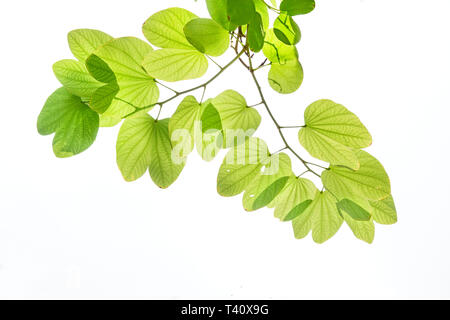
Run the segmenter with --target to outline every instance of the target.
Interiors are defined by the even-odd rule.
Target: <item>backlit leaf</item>
[[[113,39],[111,36],[101,31],[90,29],[77,29],[69,32],[68,37],[69,46],[73,54],[76,58],[82,62],[85,62],[88,57],[98,48],[102,45]]]
[[[264,45],[265,31],[263,24],[263,22],[259,13],[255,13],[250,21],[248,25],[248,40],[250,48],[252,51],[257,52],[261,51]]]
[[[211,18],[224,28],[225,30],[230,31],[231,31],[237,28],[237,25],[235,24],[230,21],[227,8],[228,6],[227,0],[206,0],[207,7],[210,14]]]
[[[342,211],[348,214],[351,218],[352,219],[358,221],[369,221],[371,218],[371,214],[363,208],[356,203],[348,199],[343,199],[337,203],[338,208]]]
[[[253,0],[227,0],[227,13],[231,24],[238,25],[244,25],[248,24],[255,13],[256,12],[255,5]]]
[[[284,14],[280,14],[274,23],[274,32],[277,38],[281,41],[287,45],[295,45],[300,41],[301,37],[301,33],[300,29],[291,16]]]
[[[291,46],[287,45],[278,39],[275,34],[273,29],[269,29],[266,34],[265,43],[263,48],[263,52],[266,57],[273,63],[285,64],[288,60],[298,60],[298,52],[295,46]]]
[[[373,218],[377,223],[387,225],[391,225],[397,223],[397,214],[395,204],[391,195],[387,198],[382,200],[376,201],[370,201],[370,205],[372,206],[373,210]]]
[[[189,42],[199,51],[208,55],[215,56],[220,56],[228,49],[230,42],[228,32],[225,30],[217,23],[213,20],[209,19],[194,19],[187,23],[184,28],[184,33]]]
[[[353,219],[348,214],[344,212],[343,215],[345,221],[352,231],[356,238],[357,238],[370,244],[374,242],[373,241],[375,236],[375,226],[371,218],[369,221],[357,221]]]
[[[115,83],[111,83],[103,86],[97,89],[94,93],[89,104],[91,108],[100,114],[104,113],[111,105],[115,97],[119,91],[119,86]]]
[[[315,6],[315,0],[283,0],[280,5],[280,10],[283,11],[292,16],[298,15],[307,14],[314,10]]]
[[[269,72],[268,78],[270,86],[276,91],[282,94],[289,94],[294,92],[299,89],[303,81],[303,69],[300,63],[296,60],[288,60],[283,64],[273,63]]]

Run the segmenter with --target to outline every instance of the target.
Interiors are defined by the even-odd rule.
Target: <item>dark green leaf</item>
[[[314,10],[315,6],[315,0],[283,0],[280,6],[281,11],[284,11],[291,16],[306,14],[307,14]]]

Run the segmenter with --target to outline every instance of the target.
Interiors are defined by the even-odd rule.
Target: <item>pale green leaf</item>
[[[126,37],[113,40],[102,46],[94,54],[104,61],[114,73],[117,80],[120,90],[117,97],[138,107],[144,107],[153,106],[157,101],[159,97],[159,90],[154,80],[141,66],[145,56],[153,49],[146,43],[139,39],[131,37]]]
[[[98,48],[102,45],[113,39],[111,36],[101,31],[89,29],[77,29],[69,32],[68,36],[68,40],[69,46],[73,54],[76,58],[82,62],[85,62],[88,57]]]
[[[371,213],[366,210],[362,207],[360,206],[356,203],[348,199],[343,199],[337,203],[338,208],[342,211],[348,214],[351,218],[352,219],[356,221],[369,221],[371,218]]]
[[[57,62],[53,66],[53,70],[55,75],[61,84],[72,94],[89,100],[97,89],[101,87],[102,83],[99,82],[92,77],[89,73],[84,63],[74,60],[62,60]]]
[[[280,14],[274,23],[274,32],[277,38],[285,44],[288,45],[294,45],[300,42],[301,38],[301,33],[300,29],[291,16],[284,14]]]
[[[360,166],[359,170],[352,170],[348,168],[337,166],[332,166],[327,170],[322,173],[322,179],[324,186],[340,199],[347,198],[354,196],[374,201],[382,200],[387,198],[391,195],[391,190],[389,178],[385,170],[378,160],[366,152],[357,150],[356,154],[359,160]]]
[[[261,139],[250,137],[243,144],[236,146],[230,150],[225,158],[219,171],[217,182],[217,189],[219,194],[225,197],[230,197],[235,196],[243,192],[248,185],[260,174],[261,170],[268,160],[269,156],[269,152],[266,143]]]
[[[261,117],[256,109],[248,107],[247,103],[244,97],[234,90],[227,90],[212,100],[212,103],[219,113],[222,125],[224,142],[226,147],[234,146],[237,143],[245,141],[245,137],[252,136],[259,126],[261,122]]]
[[[307,14],[314,10],[315,6],[315,0],[283,0],[280,5],[280,10],[283,11],[292,16],[299,15]]]
[[[372,206],[373,210],[373,218],[377,223],[387,225],[391,225],[397,223],[397,214],[395,205],[392,195],[387,198],[382,200],[376,201],[370,201],[370,205]]]
[[[192,20],[198,18],[196,15],[182,8],[169,8],[156,13],[149,18],[143,25],[143,32],[148,41],[154,45],[161,48],[194,49],[185,36],[183,30],[187,23]]]
[[[269,83],[272,88],[276,91],[282,94],[289,94],[294,92],[299,89],[303,81],[303,69],[301,65],[298,60],[287,60],[284,64],[274,63],[271,66],[268,76]]]
[[[81,153],[91,146],[95,140],[98,132],[99,124],[99,115],[82,102],[80,98],[71,94],[64,88],[60,88],[51,95],[46,102],[39,116],[37,125],[39,133],[43,135],[55,134],[53,141],[53,150],[56,156],[63,158],[72,156]]]
[[[223,146],[222,122],[219,113],[210,100],[209,100],[202,104],[202,108],[200,120],[201,128],[196,129],[195,138],[196,147],[199,154],[203,160],[208,161],[212,161],[216,156]]]
[[[149,53],[145,58],[142,65],[148,73],[154,78],[170,82],[199,78],[206,73],[208,66],[208,61],[204,55],[196,50],[188,49],[160,49]]]
[[[373,243],[375,235],[375,226],[372,220],[366,221],[357,221],[344,212],[343,215],[345,221],[352,231],[356,238],[357,238],[370,244]]]
[[[118,100],[113,100],[109,107],[104,113],[100,114],[100,127],[112,127],[116,125],[122,121],[123,117],[131,113],[135,110],[133,107],[128,104]]]
[[[290,60],[298,60],[298,52],[295,46],[290,46],[285,44],[277,38],[275,34],[273,29],[269,29],[266,34],[265,43],[263,49],[263,53],[272,63],[276,63],[283,64]]]
[[[215,56],[221,56],[228,48],[230,44],[229,35],[227,31],[223,29],[220,25],[213,20],[209,19],[202,19],[200,18],[189,21],[184,28],[184,32],[187,39],[197,50],[208,55]]]
[[[313,201],[311,208],[315,203],[313,214],[311,218],[312,230],[312,236],[314,241],[321,244],[325,242],[335,235],[340,228],[343,222],[343,220],[339,213],[337,207],[335,198],[328,192],[319,193],[318,199]]]

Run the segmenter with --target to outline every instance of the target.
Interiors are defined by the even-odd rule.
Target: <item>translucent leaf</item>
[[[254,0],[255,7],[256,11],[260,16],[262,20],[262,25],[265,32],[269,27],[269,23],[270,23],[268,8],[264,1],[265,0]]]
[[[94,54],[92,54],[86,61],[86,66],[90,74],[97,80],[104,83],[110,83],[117,82],[116,76],[107,63],[100,58]]]
[[[342,211],[348,214],[351,218],[352,219],[358,221],[369,221],[371,218],[371,214],[366,210],[360,206],[356,203],[348,199],[343,199],[337,203],[338,208]]]
[[[215,56],[220,56],[228,49],[230,42],[228,32],[225,30],[217,23],[213,20],[209,19],[194,19],[187,23],[184,28],[184,33],[189,42],[199,51],[208,55]]]
[[[202,104],[202,108],[200,120],[201,128],[196,129],[195,137],[197,150],[202,159],[206,161],[212,161],[216,156],[223,146],[222,124],[220,114],[211,102],[211,99]]]
[[[273,29],[269,29],[266,34],[265,43],[263,48],[263,52],[266,57],[273,63],[285,64],[288,60],[298,60],[298,54],[297,50],[295,46],[290,46],[285,44],[277,38],[275,34]]]
[[[154,45],[161,48],[193,49],[192,45],[188,41],[185,36],[183,30],[187,23],[192,20],[198,18],[196,15],[187,10],[180,8],[169,8],[156,13],[149,18],[143,25],[143,32],[148,41]]]
[[[222,125],[224,142],[226,147],[230,147],[238,143],[242,143],[247,136],[252,136],[259,126],[261,122],[261,117],[256,109],[248,107],[245,98],[237,92],[233,90],[227,90],[212,100],[212,103],[219,113]]]
[[[280,10],[286,12],[291,16],[306,14],[307,14],[314,10],[315,6],[315,0],[283,0],[280,5]]]
[[[301,33],[300,29],[291,16],[284,14],[280,14],[274,23],[274,32],[277,38],[281,41],[287,45],[294,45],[300,42],[301,37]]]
[[[287,182],[285,187],[274,201],[275,212],[274,213],[275,217],[283,221],[289,221],[293,219],[303,212],[300,211],[306,209],[305,204],[314,199],[318,191],[314,184],[309,180],[292,176],[291,176]]]
[[[111,105],[115,97],[119,91],[118,83],[114,83],[107,84],[97,89],[93,95],[89,104],[90,107],[98,113],[101,114],[105,112]]]
[[[69,32],[68,36],[68,40],[69,46],[74,56],[79,60],[83,62],[98,48],[102,45],[113,39],[111,36],[101,31],[89,29],[77,29]]]
[[[360,168],[356,171],[344,167],[336,166],[331,166],[329,170],[324,171],[322,174],[322,179],[324,186],[340,199],[348,197],[355,196],[374,201],[382,200],[387,198],[391,195],[391,190],[389,178],[383,167],[378,160],[366,152],[362,151],[357,151],[356,154],[360,163]]]
[[[343,219],[340,215],[337,208],[335,199],[329,192],[325,191],[326,192],[318,192],[310,205],[297,217],[292,221],[295,237],[299,239],[306,237],[312,229],[313,240],[318,243],[323,243],[325,242],[335,235],[340,228],[343,222]]]
[[[194,138],[196,121],[199,121],[202,109],[201,106],[194,96],[186,96],[178,107],[176,111],[171,118],[169,122],[169,136],[171,137],[171,141],[174,148],[180,148],[186,155],[192,151],[194,147]]]
[[[290,60],[282,64],[277,63],[273,63],[269,72],[268,78],[270,86],[276,91],[282,94],[289,94],[294,92],[299,89],[303,81],[303,69],[300,63],[296,60]]]
[[[160,49],[149,53],[145,58],[142,65],[151,76],[158,79],[170,82],[199,78],[206,73],[208,66],[208,62],[205,56],[201,53],[195,50],[187,49]]]
[[[103,85],[91,76],[83,63],[75,60],[62,60],[57,62],[53,66],[53,70],[55,75],[61,84],[72,94],[86,99],[90,99],[91,97],[98,88]]]
[[[116,125],[122,121],[123,117],[131,113],[135,110],[133,107],[128,104],[118,100],[113,100],[109,107],[104,113],[100,114],[100,127],[112,127]]]
[[[99,115],[82,102],[80,98],[71,94],[64,88],[60,88],[51,95],[46,102],[39,116],[37,125],[39,133],[43,135],[55,134],[53,141],[53,150],[56,156],[63,158],[72,156],[80,153],[86,150],[92,145],[96,138],[99,126]]]
[[[95,55],[104,61],[114,73],[118,83],[120,90],[117,97],[138,107],[146,107],[154,105],[157,101],[159,97],[159,90],[154,80],[141,66],[145,56],[153,49],[146,43],[139,39],[131,37],[126,37],[113,40],[104,45],[95,51]]]
[[[248,24],[255,13],[256,12],[255,5],[253,0],[227,0],[227,13],[231,24],[238,25],[244,25]]]
[[[345,221],[352,231],[356,238],[357,238],[370,244],[374,242],[373,241],[375,236],[375,226],[372,220],[366,221],[357,221],[353,219],[349,215],[344,212],[343,215]]]
[[[237,25],[230,22],[227,9],[228,5],[226,0],[206,0],[207,7],[210,14],[211,18],[224,28],[225,30],[230,31],[231,31],[237,28]]]
[[[243,205],[246,211],[255,211],[268,205],[275,199],[285,186],[290,176],[292,175],[291,162],[290,158],[285,153],[282,153],[271,156],[266,165],[264,171],[258,174],[249,185],[245,188],[245,192],[243,198]]]
[[[223,162],[218,175],[217,186],[218,192],[221,196],[228,197],[235,196],[243,192],[248,185],[260,174],[261,170],[268,160],[269,152],[266,144],[263,140],[252,137],[245,140],[245,143],[234,147],[228,153]]]
[[[397,223],[397,214],[395,204],[391,195],[387,198],[379,201],[370,201],[370,205],[372,206],[373,210],[372,214],[374,219],[377,223],[387,225],[391,225]]]
[[[252,51],[257,52],[261,51],[264,45],[265,31],[263,24],[263,22],[259,13],[255,13],[248,25],[248,40],[250,48]]]

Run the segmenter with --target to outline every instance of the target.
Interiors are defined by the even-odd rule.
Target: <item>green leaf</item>
[[[283,221],[290,221],[300,214],[306,209],[308,201],[314,199],[318,191],[314,184],[309,180],[301,178],[296,178],[295,176],[291,176],[287,182],[285,187],[274,201],[275,212],[274,213],[275,217]]]
[[[247,103],[244,97],[234,90],[227,90],[212,100],[212,103],[219,113],[222,125],[225,148],[233,146],[237,143],[245,141],[245,137],[252,136],[259,126],[261,122],[261,117],[256,109],[248,107]]]
[[[184,159],[179,163],[174,162],[172,158],[172,149],[169,137],[168,125],[169,119],[157,121],[147,114],[142,114],[126,120],[125,120],[120,130],[116,148],[117,152],[117,162],[122,174],[126,181],[135,181],[144,175],[148,168],[153,181],[161,188],[167,188],[176,180],[184,167]]]
[[[108,110],[112,103],[115,97],[120,90],[117,83],[113,83],[107,84],[97,89],[93,95],[89,104],[92,109],[98,113],[101,114]]]
[[[286,12],[291,16],[307,14],[314,10],[315,6],[315,0],[283,0],[280,5],[280,10]]]
[[[355,236],[357,238],[370,244],[374,242],[373,241],[375,236],[375,226],[372,220],[366,221],[357,221],[344,212],[343,215],[345,221],[352,231]]]
[[[371,206],[373,209],[373,218],[377,223],[387,225],[391,225],[397,223],[397,214],[395,205],[392,195],[387,198],[382,200],[376,201],[369,201]]]
[[[199,19],[201,18],[192,20],[185,25],[184,29],[184,33],[188,41],[199,51],[208,55],[215,56],[221,56],[228,48],[230,43],[228,31],[225,30],[217,23],[213,20],[209,19]]]
[[[194,147],[194,138],[196,121],[199,121],[202,109],[202,107],[194,96],[186,96],[178,107],[176,111],[171,118],[169,122],[169,134],[173,147],[181,149],[186,155],[192,151]]]
[[[112,40],[95,51],[95,55],[104,61],[114,73],[118,83],[120,90],[117,97],[133,105],[141,108],[155,105],[159,97],[159,90],[154,80],[142,67],[142,63],[146,55],[153,50],[147,43],[139,39],[131,37],[125,37]]]
[[[201,119],[201,126],[200,130],[196,129],[195,139],[197,150],[202,159],[206,161],[212,161],[221,149],[223,145],[222,124],[219,112],[217,110],[211,102],[211,99],[202,104]]]
[[[280,14],[274,23],[274,32],[277,38],[285,44],[288,45],[295,45],[300,42],[301,37],[301,33],[300,29],[291,16],[284,14]]]
[[[224,29],[228,31],[232,31],[237,28],[237,25],[230,22],[230,20],[228,14],[227,6],[228,4],[226,0],[206,0],[207,7],[210,14],[211,18],[224,28]]]
[[[133,107],[128,104],[118,100],[113,100],[109,107],[104,113],[100,114],[100,127],[112,127],[116,125],[122,121],[123,117],[131,113],[135,110]]]
[[[167,188],[174,183],[181,173],[185,165],[185,158],[172,157],[173,153],[168,130],[169,119],[154,121],[154,128],[151,141],[151,146],[150,154],[151,154],[149,170],[152,179],[156,185],[163,189]]]
[[[325,242],[335,235],[340,228],[343,222],[343,219],[340,215],[337,208],[335,199],[329,192],[325,191],[325,192],[318,193],[310,205],[296,218],[292,221],[295,237],[299,239],[306,237],[312,229],[313,240],[318,243],[323,243]]]
[[[103,83],[113,83],[117,82],[116,76],[107,63],[93,53],[86,61],[86,65],[87,69],[92,76],[97,80]]]
[[[300,63],[296,60],[288,60],[284,64],[274,63],[271,66],[268,77],[269,83],[272,88],[279,93],[284,94],[289,94],[294,92],[299,89],[303,81],[303,69]]]
[[[255,5],[253,0],[227,0],[227,13],[231,24],[238,25],[245,25],[249,23],[256,11]]]
[[[298,60],[298,52],[295,46],[291,46],[287,45],[278,39],[275,34],[273,29],[269,29],[266,34],[265,43],[263,48],[263,52],[266,57],[273,63],[285,64],[288,60]]]
[[[270,22],[268,8],[264,0],[254,0],[255,7],[256,11],[260,16],[262,20],[262,25],[265,32],[269,27]]]
[[[235,196],[243,192],[248,185],[260,174],[261,170],[268,160],[269,156],[269,152],[266,143],[261,139],[250,137],[243,144],[236,146],[229,151],[220,168],[217,181],[217,189],[220,196],[229,197]]]
[[[268,164],[266,164],[263,172],[260,172],[246,188],[243,198],[243,205],[246,211],[254,211],[262,208],[270,204],[275,199],[285,186],[290,176],[292,175],[291,162],[290,158],[284,153],[280,153],[274,155],[269,158]]]
[[[337,203],[338,208],[348,214],[351,218],[352,219],[356,221],[369,221],[371,218],[371,214],[363,208],[356,203],[348,199],[343,199]]]
[[[97,113],[90,109],[87,105],[82,102],[80,98],[71,94],[64,88],[60,88],[51,95],[46,102],[38,118],[38,132],[43,135],[55,134],[53,141],[53,150],[56,156],[62,158],[69,157],[80,153],[86,150],[92,145],[96,138],[99,126],[99,117]]]
[[[177,49],[160,49],[149,53],[145,58],[142,65],[149,74],[155,78],[166,81],[171,82],[198,78],[202,76],[206,73],[208,66],[208,62],[205,56],[201,53],[195,50]]]
[[[85,62],[88,57],[98,48],[102,45],[113,39],[111,36],[101,31],[89,29],[77,29],[69,32],[68,36],[68,40],[69,46],[73,54],[76,58],[82,62]]]
[[[305,111],[305,123],[306,127],[301,129],[299,133],[299,138],[300,142],[311,155],[319,159],[330,163],[334,165],[342,165],[357,170],[360,166],[354,149],[364,148],[370,146],[372,139],[370,134],[358,118],[344,107],[329,100],[319,100],[308,107]]]
[[[248,25],[248,40],[250,48],[252,51],[257,52],[261,51],[264,45],[265,31],[262,19],[259,13],[255,13],[252,18]]]
[[[180,8],[169,8],[156,13],[149,18],[143,25],[143,32],[148,41],[157,47],[164,48],[193,49],[192,45],[188,41],[185,36],[183,30],[187,23],[192,20],[198,18],[196,15],[187,10]]]
[[[360,168],[356,171],[344,167],[336,166],[331,166],[329,170],[324,171],[322,174],[322,179],[324,186],[340,199],[355,196],[369,200],[376,201],[385,199],[389,197],[391,193],[391,190],[389,178],[383,167],[378,160],[366,152],[362,151],[357,151],[356,154],[360,163]]]
[[[86,99],[90,99],[94,93],[103,84],[96,80],[91,76],[83,63],[75,60],[63,60],[56,62],[53,66],[53,70],[55,75],[61,84],[72,94]]]

